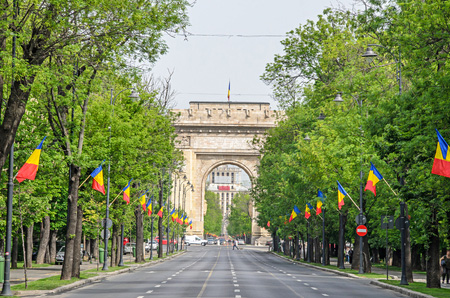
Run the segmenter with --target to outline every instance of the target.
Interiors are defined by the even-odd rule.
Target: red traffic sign
[[[356,231],[357,235],[361,236],[361,237],[366,235],[367,233],[367,227],[363,225],[359,225],[358,227],[357,225]]]
[[[123,243],[123,245],[126,245],[129,241],[129,239],[128,238],[124,238]]]

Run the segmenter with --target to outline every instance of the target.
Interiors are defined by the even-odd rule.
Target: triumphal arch
[[[187,192],[185,206],[189,216],[193,221],[193,228],[188,230],[188,234],[203,235],[204,214],[206,214],[205,189],[207,177],[213,169],[221,165],[228,164],[235,165],[241,168],[252,178],[257,177],[257,168],[259,161],[259,152],[252,145],[252,141],[255,137],[263,138],[266,130],[275,126],[279,116],[278,111],[270,110],[270,103],[260,102],[209,102],[191,101],[188,109],[182,109],[172,110],[180,116],[174,125],[178,136],[178,146],[184,152],[185,162],[183,172],[194,186],[194,191]],[[252,243],[262,242],[263,238],[269,236],[266,230],[256,225],[256,211],[252,208],[253,213],[252,234]]]

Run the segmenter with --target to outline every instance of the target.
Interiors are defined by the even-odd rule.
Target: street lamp
[[[133,88],[128,88],[124,89],[117,93],[115,97],[113,97],[113,88],[111,88],[110,104],[113,108],[111,115],[110,122],[110,126],[108,127],[109,135],[108,143],[109,149],[108,169],[107,180],[107,187],[106,210],[106,215],[104,231],[105,240],[104,249],[104,261],[103,265],[102,270],[108,270],[107,260],[108,252],[108,245],[107,230],[106,226],[109,219],[109,207],[110,185],[110,177],[111,155],[111,132],[112,118],[114,114],[114,104],[116,99],[118,95],[127,90],[133,90],[129,98],[135,99],[139,98],[139,93],[135,92]],[[123,222],[122,225],[121,246],[123,246]],[[123,260],[123,248],[121,248],[121,257]]]
[[[402,269],[400,285],[408,285],[406,274],[406,231],[407,227],[405,225],[405,212],[406,204],[403,199],[400,203],[400,209],[401,243],[401,267]],[[395,62],[396,66],[396,78],[398,82],[399,86],[399,95],[402,95],[401,63],[401,52],[399,47],[398,58],[397,60],[396,56],[386,47],[378,44],[368,44],[366,51],[362,56],[370,61],[374,58],[378,56],[371,48],[373,46],[384,48],[393,58]]]
[[[363,165],[362,144],[361,142],[361,154],[360,167],[361,165],[360,174],[360,205],[359,209],[360,213],[356,224],[360,225],[364,224],[363,219],[364,218],[363,211],[363,178],[364,174],[362,170]],[[364,274],[363,261],[363,236],[359,236],[359,274]],[[339,104],[345,101],[342,98],[342,92],[338,92],[335,97],[334,102]],[[356,102],[360,108],[361,120],[362,122],[362,108],[363,100],[357,98],[353,98]],[[363,137],[362,124],[360,126],[361,133],[361,137]],[[342,258],[342,262],[341,266],[343,267],[344,260]],[[341,214],[340,219],[341,221]]]

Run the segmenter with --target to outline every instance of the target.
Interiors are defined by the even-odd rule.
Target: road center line
[[[211,270],[206,280],[205,281],[201,290],[197,297],[198,298],[202,297],[203,294],[206,288],[208,281],[212,275],[213,272],[218,262],[220,255],[220,251],[221,253],[220,249],[219,252],[217,256],[216,261]]]

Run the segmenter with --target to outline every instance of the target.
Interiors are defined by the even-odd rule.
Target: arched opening
[[[218,162],[210,167],[205,174],[202,185],[203,200],[202,200],[204,220],[204,228],[205,236],[217,237],[226,240],[237,237],[243,239],[251,235],[252,226],[253,204],[250,196],[251,184],[250,171],[243,165],[233,162]]]

